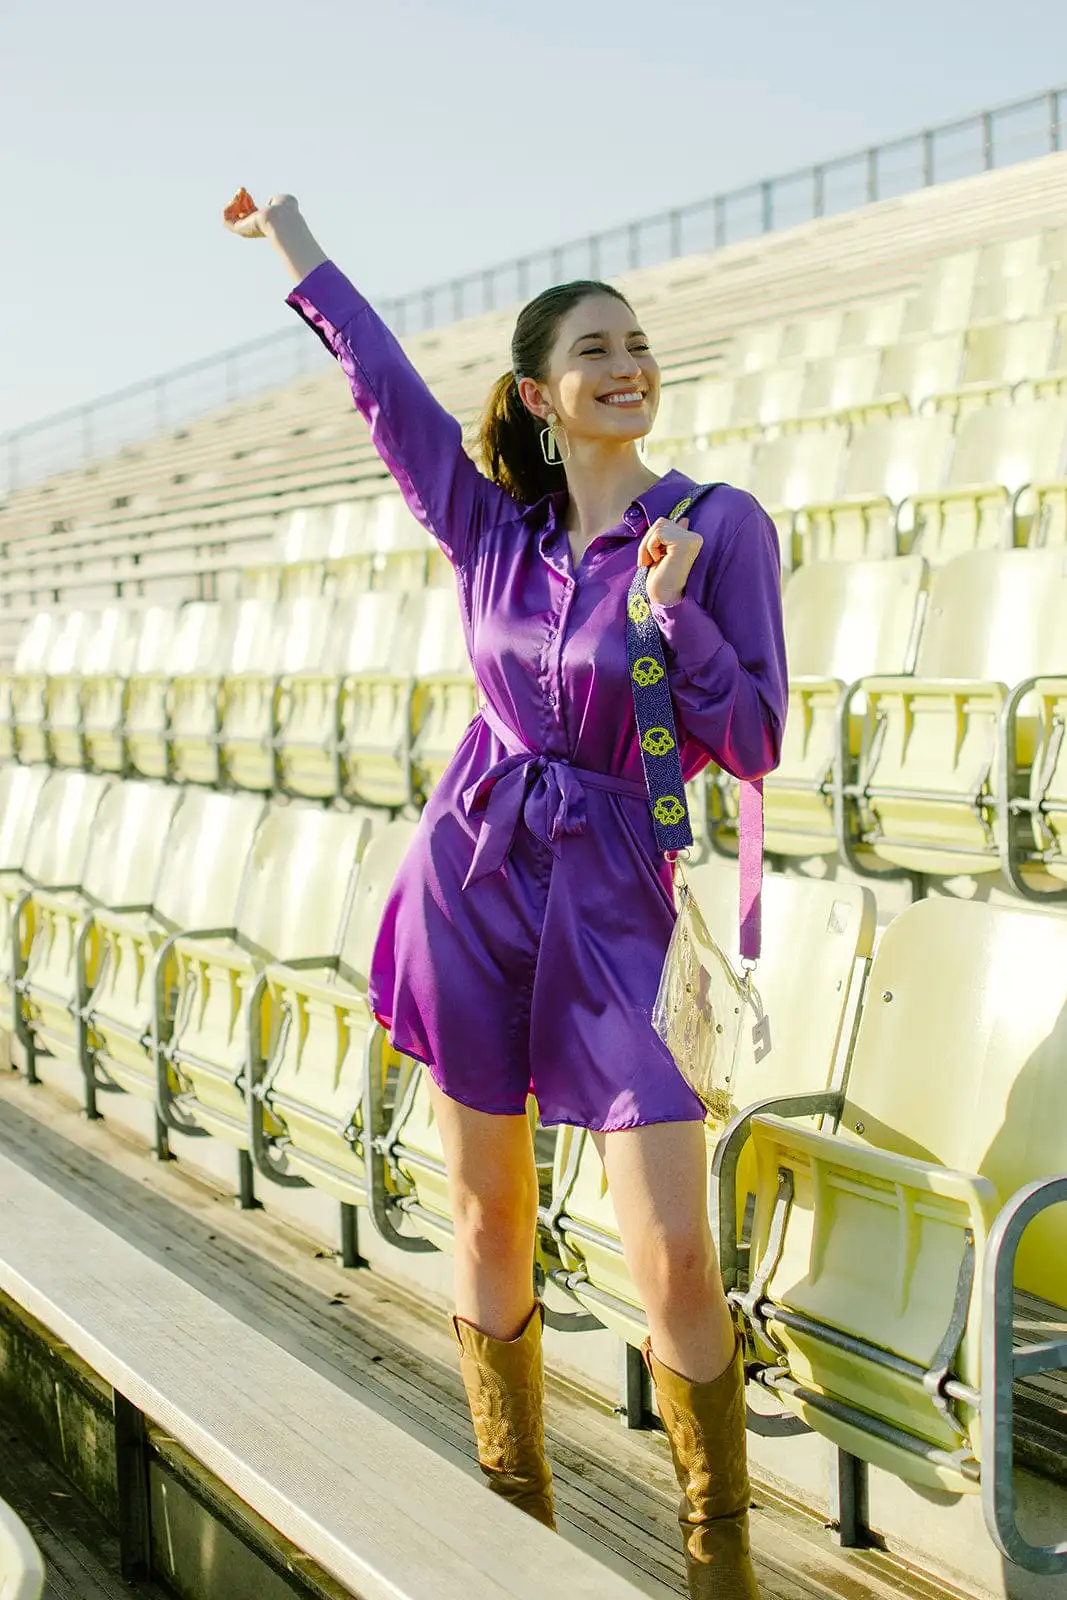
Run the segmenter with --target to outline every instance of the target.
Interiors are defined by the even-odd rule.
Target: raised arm
[[[385,324],[355,287],[329,259],[312,234],[293,196],[280,196],[260,210],[226,224],[245,237],[269,237],[297,284],[287,301],[316,332],[344,370],[357,407],[369,425],[373,443],[416,518],[434,535],[455,565],[466,564],[486,528],[515,518],[519,507],[503,490],[482,475],[463,448],[460,424],[437,401]]]
[[[668,605],[651,605],[664,639],[668,672],[675,708],[687,733],[699,741],[716,763],[738,778],[755,779],[773,770],[780,758],[788,695],[780,584],[780,551],[775,527],[759,506],[749,500],[751,509],[712,539],[693,568],[681,598]]]

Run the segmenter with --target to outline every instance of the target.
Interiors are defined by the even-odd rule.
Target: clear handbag
[[[715,1121],[727,1122],[736,1110],[733,1092],[735,1074],[749,1037],[755,1060],[761,1060],[770,1050],[769,1023],[753,978],[754,961],[743,961],[739,973],[712,935],[678,860],[674,864],[677,918],[665,959],[652,1016],[653,1027],[670,1051],[679,1070]]]

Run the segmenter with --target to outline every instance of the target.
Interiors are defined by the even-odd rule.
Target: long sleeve
[[[738,778],[753,779],[771,772],[779,761],[788,695],[780,584],[780,552],[776,530],[766,514],[746,496],[750,511],[721,533],[717,551],[707,545],[695,565],[682,599],[670,607],[651,606],[663,636],[670,684],[677,714],[687,734],[698,741],[717,764]]]
[[[519,507],[503,490],[482,475],[463,448],[460,424],[437,401],[381,318],[333,262],[327,261],[315,268],[287,297],[287,302],[315,331],[346,373],[356,406],[369,425],[372,441],[412,512],[440,544],[454,565],[464,566],[486,528],[518,517]]]

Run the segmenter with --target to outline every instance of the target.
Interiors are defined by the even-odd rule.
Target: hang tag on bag
[[[672,1054],[680,1072],[715,1121],[726,1122],[735,1113],[734,1080],[748,1039],[754,1061],[762,1061],[771,1049],[770,1023],[754,980],[751,962],[738,971],[711,933],[678,861],[674,863],[677,906],[677,918],[665,960],[652,1017],[653,1027]]]

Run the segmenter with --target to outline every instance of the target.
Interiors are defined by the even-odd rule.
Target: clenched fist
[[[650,602],[663,606],[673,605],[684,596],[687,579],[703,543],[702,536],[690,529],[686,516],[675,521],[665,518],[658,519],[643,537],[638,552],[638,565],[654,568],[648,578],[647,592]]]

